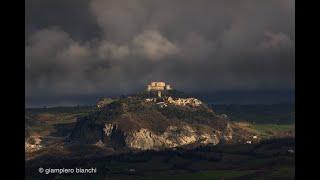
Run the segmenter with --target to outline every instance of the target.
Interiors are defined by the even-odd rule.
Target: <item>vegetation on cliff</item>
[[[71,141],[79,141],[83,143],[95,143],[100,140],[104,143],[108,144],[115,138],[123,143],[127,138],[133,139],[129,136],[137,136],[137,133],[142,130],[152,134],[144,139],[151,139],[147,142],[141,137],[132,137],[134,138],[139,138],[144,147],[145,143],[158,144],[157,141],[167,141],[162,139],[162,135],[173,137],[176,136],[174,142],[159,142],[160,143],[167,143],[171,144],[192,142],[201,137],[212,139],[213,136],[217,136],[219,140],[228,129],[228,120],[217,115],[205,104],[202,104],[196,107],[184,105],[169,104],[165,106],[158,105],[164,103],[168,97],[175,98],[188,97],[185,94],[177,91],[166,91],[168,92],[161,97],[157,97],[154,102],[145,101],[149,98],[154,98],[154,96],[148,92],[143,92],[133,96],[123,97],[104,106],[91,113],[86,116],[79,119],[69,139]],[[111,129],[110,130],[111,135],[106,135],[105,128]],[[187,129],[187,132],[181,132]],[[208,140],[209,143],[214,140]]]

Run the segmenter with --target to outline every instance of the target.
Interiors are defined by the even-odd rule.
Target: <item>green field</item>
[[[41,108],[25,109],[25,123],[26,131],[29,135],[38,134],[36,135],[47,136],[52,135],[61,129],[67,131],[72,129],[74,127],[70,125],[73,125],[77,120],[77,118],[87,115],[90,112],[94,110],[94,107],[88,106],[83,107],[65,107],[45,108]]]
[[[264,134],[269,134],[267,133],[271,131],[275,132],[295,131],[293,130],[295,130],[295,124],[280,124],[282,125],[276,124],[253,124],[252,127],[258,131]]]

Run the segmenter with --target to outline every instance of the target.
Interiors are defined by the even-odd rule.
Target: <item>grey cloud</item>
[[[136,46],[139,53],[151,60],[163,59],[166,55],[176,54],[180,51],[179,50],[176,45],[171,42],[161,35],[159,32],[155,31],[148,30],[139,35],[133,40],[134,46]]]
[[[179,89],[191,92],[211,91],[250,90],[267,90],[294,89],[294,51],[295,47],[294,14],[294,1],[286,0],[255,1],[251,0],[237,1],[228,1],[204,0],[196,1],[188,0],[180,1],[120,0],[103,0],[56,2],[40,2],[36,0],[30,0],[27,4],[27,9],[26,68],[26,95],[28,100],[43,98],[51,99],[70,96],[101,95],[131,93],[143,89],[146,83],[153,80],[162,80],[167,81]],[[36,17],[39,13],[44,8],[42,17]]]

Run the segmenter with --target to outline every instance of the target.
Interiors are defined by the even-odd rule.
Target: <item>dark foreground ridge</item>
[[[194,147],[187,147],[157,151],[152,150],[123,152],[116,154],[103,156],[101,150],[95,149],[96,155],[91,157],[85,156],[85,152],[80,156],[79,152],[87,146],[79,146],[78,148],[70,149],[71,154],[78,154],[78,158],[72,155],[66,156],[58,156],[53,154],[39,157],[27,162],[26,176],[36,179],[53,179],[59,177],[65,179],[75,179],[81,176],[88,178],[105,179],[195,179],[219,179],[223,178],[228,179],[252,179],[256,178],[269,179],[294,179],[294,165],[295,161],[294,156],[294,139],[290,138],[273,139],[262,141],[257,144],[234,144],[226,145],[220,144],[215,146],[205,145]],[[85,168],[89,168],[93,167],[97,169],[97,173],[93,174],[61,174],[63,175],[51,174],[45,175],[38,172],[39,166],[45,169],[50,168],[54,169],[63,167],[71,169],[80,167]],[[91,148],[91,153],[95,150]]]

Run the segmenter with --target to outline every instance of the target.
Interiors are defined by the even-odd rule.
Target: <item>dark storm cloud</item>
[[[100,29],[96,23],[94,18],[88,8],[90,0],[56,0],[52,1],[48,0],[26,0],[25,6],[26,12],[26,30],[27,36],[41,29],[53,26],[59,26],[63,28],[63,30],[71,34],[75,37],[81,40],[87,40],[91,38],[100,34]]]
[[[198,1],[186,0],[182,1],[118,0],[95,0],[45,1],[27,0],[26,41],[26,75],[27,103],[35,99],[56,99],[68,97],[91,95],[130,93],[142,89],[151,80],[163,80],[169,82],[176,88],[192,92],[234,90],[271,90],[294,89],[294,50],[295,46],[294,17],[294,1],[284,0],[255,1],[251,0],[235,1],[202,0]]]

